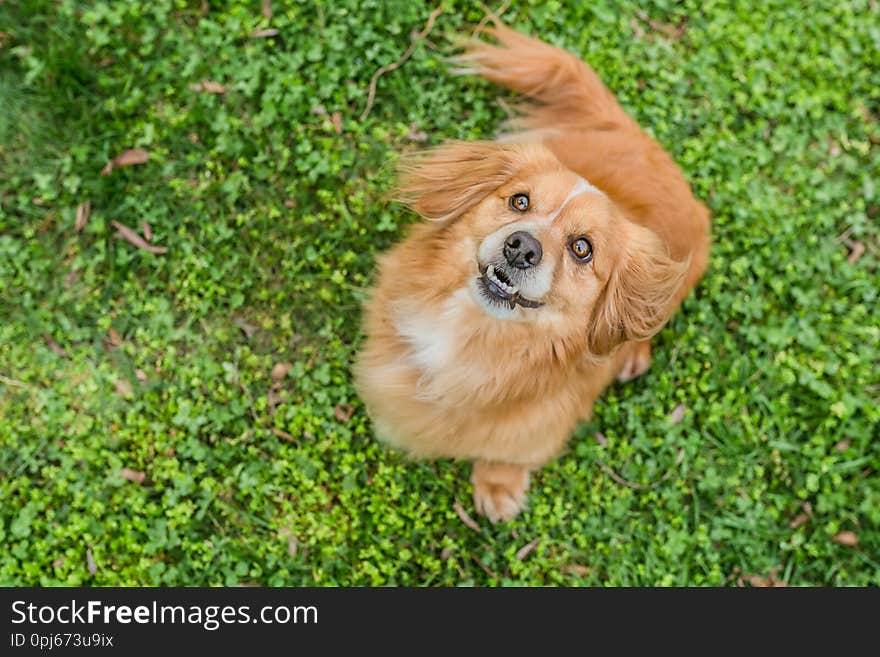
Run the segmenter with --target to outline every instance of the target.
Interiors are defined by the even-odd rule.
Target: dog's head
[[[410,159],[402,165],[397,197],[426,219],[443,224],[425,245],[426,258],[443,260],[450,268],[465,274],[467,288],[478,306],[493,320],[531,322],[561,333],[586,335],[588,350],[597,355],[606,353],[625,340],[647,339],[662,327],[671,312],[674,297],[688,265],[669,258],[665,244],[654,232],[627,219],[601,191],[563,166],[549,150],[539,144],[501,144],[493,142],[453,142]]]

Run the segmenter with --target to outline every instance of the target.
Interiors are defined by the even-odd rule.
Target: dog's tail
[[[464,53],[452,60],[460,66],[458,72],[479,74],[493,82],[521,93],[533,102],[521,108],[523,116],[510,120],[511,127],[539,132],[549,130],[571,128],[602,129],[627,127],[639,130],[632,118],[627,115],[591,67],[566,51],[515,31],[496,21],[494,26],[484,31],[497,39],[497,46],[476,39],[466,43]]]

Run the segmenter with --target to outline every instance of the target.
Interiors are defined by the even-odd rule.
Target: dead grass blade
[[[517,551],[515,555],[518,560],[522,561],[530,554],[534,551],[540,542],[540,538],[536,538],[525,545]]]
[[[95,575],[98,569],[92,551],[93,550],[88,546],[86,553],[86,558],[88,571],[91,575]]]
[[[75,232],[79,232],[83,230],[87,224],[90,216],[91,205],[90,201],[86,201],[77,205],[75,224],[74,228]]]
[[[478,523],[471,517],[463,507],[460,502],[456,501],[453,505],[454,510],[462,522],[469,528],[478,533],[482,533],[482,529]]]
[[[167,248],[155,246],[149,243],[145,240],[135,231],[129,227],[115,220],[111,222],[117,230],[116,236],[121,238],[138,248],[148,251],[155,254],[163,254],[167,252]]]

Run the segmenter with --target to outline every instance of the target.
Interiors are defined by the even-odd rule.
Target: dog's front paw
[[[493,523],[510,520],[520,513],[526,506],[526,494],[529,487],[529,469],[525,466],[512,464],[492,463],[481,461],[475,461],[473,467],[472,477],[474,505],[477,512],[485,516]]]

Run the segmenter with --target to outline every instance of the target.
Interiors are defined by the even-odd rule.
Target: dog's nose
[[[540,263],[543,255],[541,244],[537,239],[527,232],[523,231],[517,231],[506,238],[503,250],[505,258],[510,265],[520,269],[525,269],[536,266]]]

